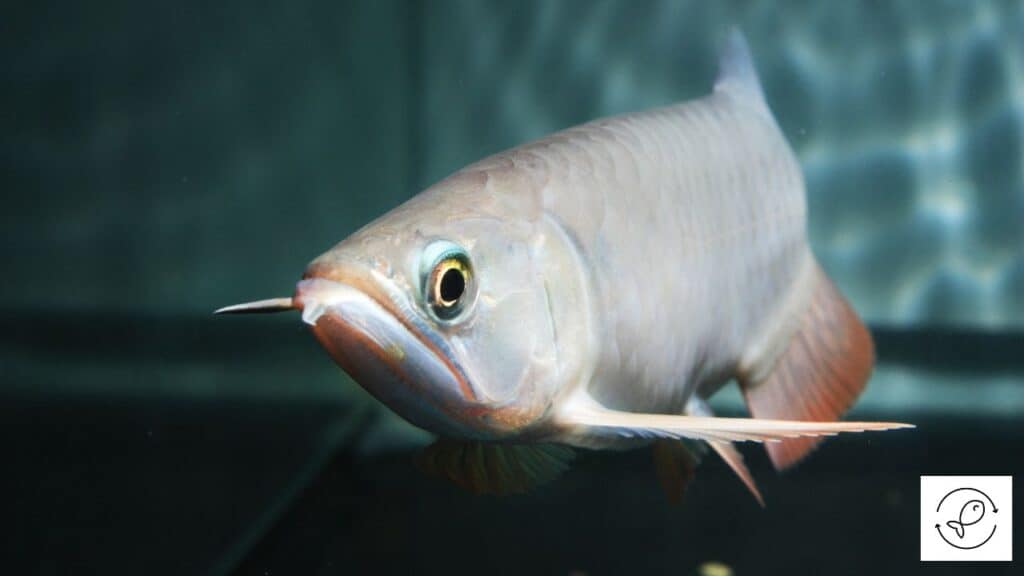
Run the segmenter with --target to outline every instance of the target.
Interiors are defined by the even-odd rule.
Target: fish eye
[[[448,321],[455,320],[466,308],[471,299],[471,290],[473,286],[473,273],[468,255],[463,248],[450,242],[438,241],[428,246],[423,253],[423,288],[426,302],[434,316],[439,320]]]

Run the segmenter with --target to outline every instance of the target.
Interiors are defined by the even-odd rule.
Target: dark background
[[[694,573],[704,561],[724,562],[738,574],[1010,573],[1011,565],[923,565],[918,562],[918,477],[922,474],[1020,474],[1024,429],[1024,174],[1021,165],[1024,8],[1017,2],[938,3],[480,2],[174,3],[35,3],[6,7],[0,26],[0,63],[7,81],[0,99],[3,204],[0,216],[0,443],[2,447],[0,572],[42,574],[337,574],[391,572],[605,574]],[[740,23],[750,39],[773,109],[808,172],[811,241],[825,266],[874,327],[881,363],[856,416],[915,422],[916,431],[837,438],[792,472],[777,476],[757,447],[743,447],[769,506],[762,511],[720,461],[707,458],[682,506],[669,506],[657,486],[649,453],[583,454],[567,476],[525,497],[473,497],[414,471],[413,454],[429,437],[390,416],[333,366],[295,317],[211,318],[209,311],[224,304],[288,293],[307,261],[373,217],[463,164],[522,141],[590,118],[700,96],[713,80],[715,40],[729,22]],[[741,408],[729,395],[720,404],[726,414]]]

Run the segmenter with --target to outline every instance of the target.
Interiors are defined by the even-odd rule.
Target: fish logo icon
[[[920,475],[920,559],[924,562],[1007,562],[1013,560],[1013,477],[1008,475]]]
[[[946,520],[945,526],[936,523],[935,528],[946,543],[958,549],[968,550],[981,547],[991,539],[997,530],[996,517],[998,510],[994,501],[985,493],[977,489],[964,487],[953,490],[946,494],[939,503],[936,512],[941,514],[958,511],[955,519]]]
[[[985,504],[980,500],[969,500],[961,509],[958,520],[951,520],[946,523],[948,527],[952,528],[960,539],[963,539],[965,535],[965,530],[967,526],[971,526],[978,523],[985,516]]]

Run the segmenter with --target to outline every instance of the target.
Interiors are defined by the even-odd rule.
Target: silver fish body
[[[298,308],[330,355],[372,394],[411,422],[448,438],[517,444],[556,443],[589,447],[629,447],[656,437],[707,441],[757,493],[732,440],[772,441],[905,426],[891,423],[835,422],[864,386],[873,362],[871,336],[817,264],[807,243],[805,189],[799,165],[766,104],[743,39],[734,32],[723,55],[719,79],[708,97],[658,109],[597,120],[494,155],[466,167],[357,231],[310,264],[292,299],[264,301],[224,311]],[[755,419],[715,418],[703,401],[731,378],[739,381]],[[787,466],[808,452],[812,442],[799,438],[768,449],[777,467]],[[492,463],[505,461],[488,448],[469,451]],[[492,487],[479,465],[469,485]],[[490,478],[519,474],[492,471]]]
[[[763,107],[746,102],[724,89],[705,98],[651,111],[625,115],[589,123],[495,157],[467,170],[519,169],[534,172],[544,213],[570,236],[586,269],[591,331],[596,331],[593,372],[586,387],[596,400],[609,407],[638,412],[681,413],[689,398],[698,391],[709,394],[735,374],[746,352],[755,348],[758,336],[771,331],[811,263],[805,232],[805,191],[799,167],[774,120]]]

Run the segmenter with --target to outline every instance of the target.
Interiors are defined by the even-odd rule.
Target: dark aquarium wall
[[[6,7],[0,26],[3,209],[0,213],[0,435],[3,439],[2,571],[20,574],[795,574],[1014,573],[1015,564],[919,563],[919,476],[923,474],[1010,474],[1024,476],[1024,4],[1012,0],[967,2],[399,1],[256,3],[36,2]],[[813,251],[874,331],[880,363],[853,417],[913,422],[916,430],[832,439],[799,467],[778,475],[758,446],[741,447],[768,503],[762,510],[720,459],[706,457],[682,504],[670,505],[658,487],[649,451],[581,454],[567,475],[525,496],[477,497],[415,471],[414,456],[431,439],[370,398],[328,359],[296,315],[214,318],[210,311],[225,304],[289,294],[307,262],[375,217],[472,160],[589,119],[701,97],[713,84],[717,44],[733,23],[748,37],[771,107],[805,170]],[[713,400],[721,414],[745,415],[740,394],[731,386]]]

